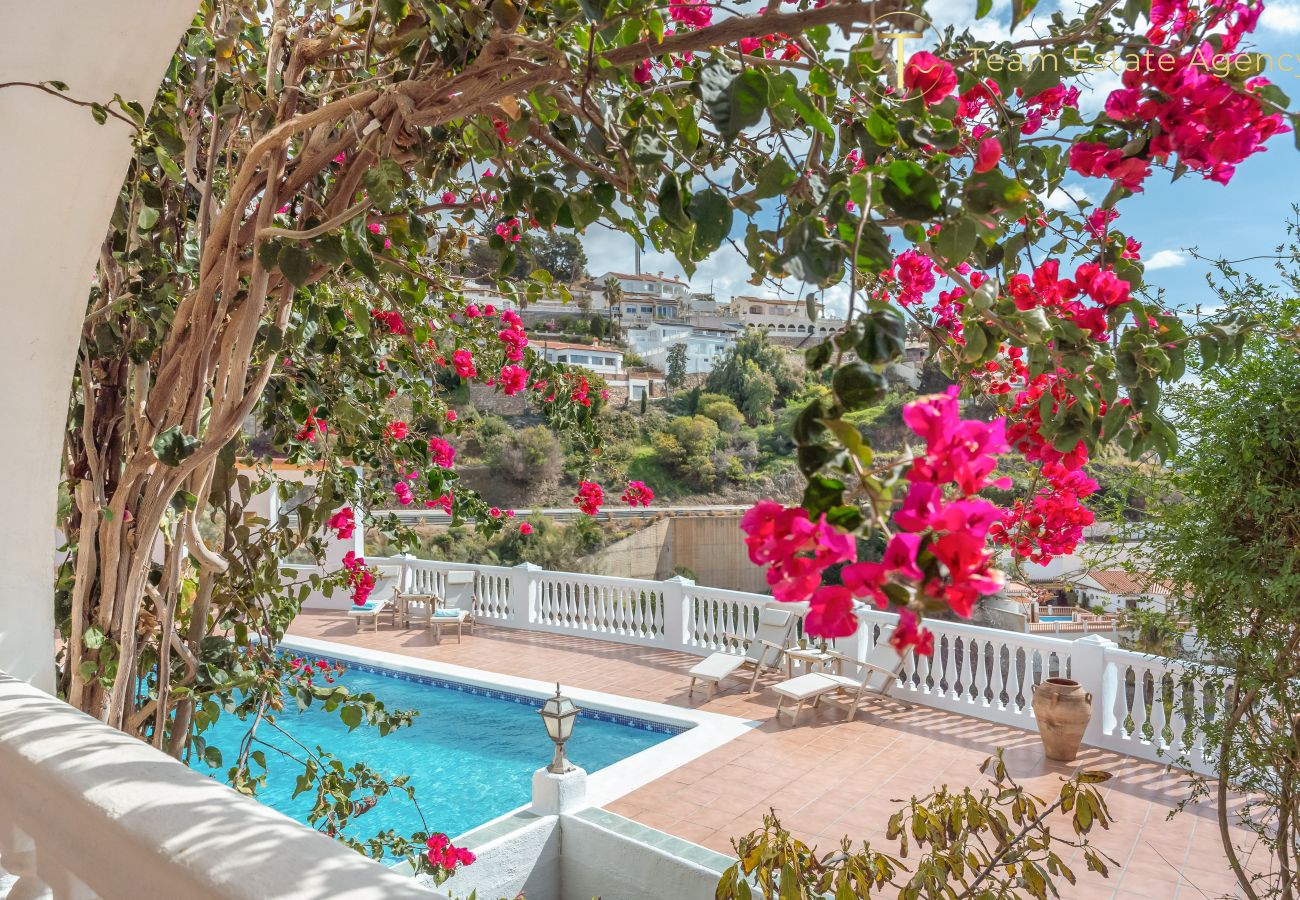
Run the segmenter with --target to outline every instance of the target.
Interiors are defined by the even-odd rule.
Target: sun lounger
[[[693,694],[697,679],[708,684],[708,698],[712,697],[715,689],[722,680],[744,668],[753,668],[750,690],[754,689],[758,678],[767,667],[776,667],[784,651],[790,644],[798,616],[794,611],[768,606],[761,611],[758,628],[753,639],[732,635],[726,636],[738,642],[747,642],[744,654],[715,653],[704,659],[690,670],[691,684],[689,694]]]

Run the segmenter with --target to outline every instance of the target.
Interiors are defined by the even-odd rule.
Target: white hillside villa
[[[1172,599],[1170,586],[1153,576],[1119,569],[1092,570],[1078,580],[1076,588],[1083,604],[1088,606],[1101,605],[1109,612],[1140,609],[1164,612],[1170,611]]]
[[[765,298],[741,295],[732,297],[729,313],[745,327],[756,327],[764,330],[772,337],[804,338],[814,335],[830,335],[845,325],[842,319],[825,317],[825,310],[819,306],[817,319],[814,323],[808,319],[807,304],[802,300]]]
[[[627,345],[651,366],[662,371],[667,372],[669,351],[679,343],[686,346],[686,374],[701,374],[709,372],[727,348],[734,343],[736,329],[716,328],[703,328],[686,325],[655,323],[644,327],[628,329],[625,334]]]

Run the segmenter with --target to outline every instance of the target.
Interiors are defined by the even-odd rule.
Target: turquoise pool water
[[[346,764],[361,760],[388,777],[407,774],[430,830],[455,836],[530,801],[532,772],[549,762],[554,748],[537,713],[541,700],[427,678],[360,667],[344,662],[348,669],[340,680],[355,692],[371,691],[390,709],[418,709],[413,725],[382,736],[364,724],[350,733],[336,715],[313,706],[301,714],[291,711],[281,714],[277,722],[307,747],[323,746]],[[657,723],[583,710],[566,750],[571,760],[591,773],[666,740],[683,729]],[[304,822],[311,805],[310,792],[291,798],[301,766],[260,745],[266,754],[269,772],[266,786],[257,796],[264,803]],[[404,796],[389,796],[357,820],[351,831],[365,837],[390,828],[405,834],[424,830],[417,810]],[[225,771],[237,758],[239,743],[248,726],[225,713],[204,736],[223,753],[223,767],[214,773],[224,781]],[[300,754],[284,736],[262,726],[257,733],[276,745]],[[198,762],[205,774],[215,772]]]
[[[1041,616],[1039,619],[1040,622],[1073,622],[1073,616]]]

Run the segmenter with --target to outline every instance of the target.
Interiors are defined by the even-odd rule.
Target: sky
[[[1220,304],[1204,278],[1210,266],[1192,257],[1192,249],[1209,258],[1237,259],[1270,253],[1285,239],[1285,223],[1295,217],[1291,206],[1300,203],[1300,156],[1291,133],[1271,138],[1266,152],[1256,154],[1242,164],[1228,186],[1209,181],[1190,173],[1172,185],[1167,172],[1155,170],[1141,193],[1122,201],[1116,227],[1141,242],[1148,286],[1164,290],[1166,305],[1183,310],[1211,310]],[[1291,74],[1275,70],[1269,77],[1292,98],[1291,109],[1300,108],[1300,0],[1267,3],[1251,48],[1295,69]],[[727,244],[701,264],[690,280],[693,290],[713,290],[721,299],[737,294],[773,295],[771,288],[748,285],[750,271],[742,256]],[[593,276],[609,271],[633,271],[633,241],[625,235],[594,227],[582,238]],[[933,0],[926,9],[938,27],[967,22],[975,0]],[[1007,38],[1009,21],[1009,0],[995,0],[993,14],[973,27],[976,38]],[[1085,113],[1099,109],[1107,93],[1119,84],[1118,74],[1104,73],[1096,77],[1081,103]],[[1064,182],[1070,193],[1097,201],[1105,195],[1110,182],[1073,176]],[[642,271],[682,276],[682,269],[672,257],[649,249],[643,254]],[[1267,260],[1241,264],[1239,268],[1267,277],[1273,264]],[[827,294],[828,308],[835,309],[843,292],[832,288]],[[1017,29],[1013,38],[1032,37],[1033,20]],[[742,235],[745,221],[738,215],[732,238]],[[1042,0],[1042,15],[1051,13],[1050,0]],[[789,290],[797,293],[801,287],[791,282]]]

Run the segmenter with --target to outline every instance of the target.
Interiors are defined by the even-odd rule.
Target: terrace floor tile
[[[1202,801],[1169,819],[1168,814],[1189,792],[1185,777],[1160,764],[1086,747],[1073,765],[1046,760],[1036,733],[925,707],[874,706],[845,723],[843,712],[826,707],[805,708],[797,728],[773,720],[777,697],[768,689],[778,679],[764,678],[753,694],[744,679],[732,679],[707,702],[701,690],[689,697],[687,672],[699,658],[666,650],[617,644],[583,637],[513,630],[481,624],[460,643],[445,639],[440,645],[419,629],[357,633],[343,612],[304,611],[289,630],[293,634],[609,693],[757,720],[764,723],[741,737],[607,805],[608,810],[727,855],[732,852],[731,839],[761,826],[764,813],[774,806],[791,831],[828,851],[838,845],[841,834],[889,853],[882,831],[898,800],[940,784],[982,786],[979,765],[1000,746],[1011,774],[1040,796],[1049,797],[1075,767],[1105,769],[1114,775],[1103,791],[1116,822],[1110,831],[1093,830],[1095,845],[1125,866],[1107,879],[1086,871],[1076,855],[1071,862],[1080,882],[1074,888],[1060,881],[1062,897],[1084,900],[1178,900],[1233,895],[1234,883],[1220,843],[1212,805]],[[1241,830],[1236,842],[1250,850],[1253,836]]]

